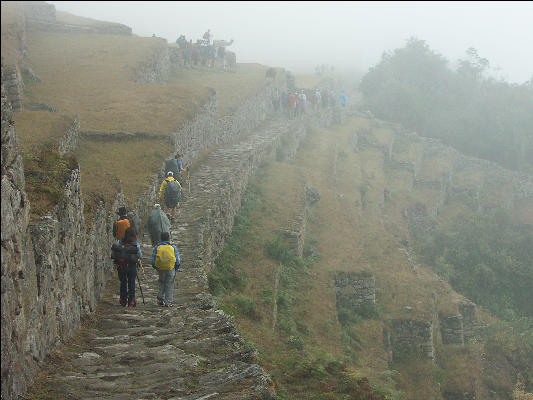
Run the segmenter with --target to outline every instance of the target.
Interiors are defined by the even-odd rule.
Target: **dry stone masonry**
[[[301,122],[274,120],[242,142],[221,147],[210,154],[192,175],[191,193],[185,193],[179,216],[172,225],[171,235],[182,256],[182,271],[178,274],[174,308],[159,308],[155,298],[158,285],[156,272],[149,268],[151,247],[143,246],[145,269],[140,273],[147,305],[143,305],[137,292],[138,309],[124,309],[118,305],[116,281],[105,296],[97,319],[90,329],[82,331],[82,347],[74,353],[67,352],[63,354],[68,360],[65,366],[57,370],[45,384],[61,399],[74,394],[81,399],[98,398],[157,398],[190,400],[203,398],[232,399],[276,399],[270,378],[255,362],[256,356],[255,350],[246,345],[237,333],[233,319],[217,309],[215,299],[208,293],[207,272],[212,268],[226,238],[229,234],[249,178],[265,160],[274,158],[285,134],[295,136],[292,142],[296,147],[307,132]]]
[[[362,306],[375,304],[375,280],[374,276],[367,274],[344,272],[337,272],[335,275],[335,288],[337,309],[344,309],[356,311]]]
[[[389,356],[389,363],[409,354],[415,354],[424,358],[434,360],[433,329],[432,321],[405,319],[394,319],[389,321],[384,330],[384,344]]]
[[[24,175],[20,158],[17,151],[15,130],[10,118],[12,110],[2,84],[2,347],[2,398],[10,399],[25,391],[36,369],[53,347],[68,340],[79,325],[82,317],[94,311],[113,269],[108,258],[111,228],[115,215],[105,210],[114,210],[125,201],[120,192],[111,208],[102,203],[97,207],[90,228],[84,222],[79,167],[74,164],[62,200],[50,214],[30,223],[28,202],[24,190]],[[215,301],[207,294],[206,276],[232,227],[234,215],[240,206],[240,200],[248,178],[263,160],[274,156],[282,144],[291,143],[290,152],[294,153],[306,131],[305,124],[326,125],[331,121],[331,114],[326,112],[307,121],[300,120],[289,124],[284,121],[267,126],[236,147],[223,148],[212,154],[213,164],[204,165],[193,180],[193,187],[201,196],[184,204],[190,224],[182,219],[180,225],[173,228],[173,237],[177,238],[191,275],[182,278],[200,286],[194,288],[194,311],[187,320],[196,325],[216,326],[228,317],[212,310]],[[232,116],[217,119],[216,98],[214,94],[194,120],[185,125],[175,137],[176,150],[185,153],[189,163],[203,150],[216,144],[230,143],[259,126],[270,112],[269,91],[268,87],[239,107]],[[224,366],[207,374],[195,383],[203,390],[237,380],[247,381],[245,393],[270,393],[268,377],[255,365],[236,360],[228,366],[227,358],[211,356],[207,359],[224,360]],[[138,199],[132,214],[139,227],[154,202],[162,171]],[[231,343],[238,343],[231,349],[243,360],[251,360],[253,351],[244,348],[233,327],[227,333]],[[62,142],[61,151],[67,153],[74,150],[80,127],[75,123]],[[187,346],[204,349],[207,343],[215,344],[222,340],[218,337],[200,339],[192,332]],[[81,361],[98,360],[96,347],[79,356]],[[207,357],[190,358],[192,365],[203,371]],[[99,375],[98,382],[107,382],[115,378],[111,375]],[[194,228],[187,240],[183,230],[189,225]],[[203,308],[210,310],[206,316],[197,310]],[[119,321],[123,317],[112,316],[109,321]],[[288,141],[283,139],[289,132],[291,137]],[[226,398],[242,398],[233,395]]]
[[[6,66],[2,68],[2,84],[5,85],[7,101],[9,101],[14,112],[15,111],[21,111],[23,108],[22,92],[23,86],[22,80],[17,70],[14,66]]]

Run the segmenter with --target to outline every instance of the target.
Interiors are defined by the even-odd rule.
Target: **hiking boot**
[[[158,304],[159,306],[163,306],[164,304],[164,300],[162,298],[158,297],[157,298]]]
[[[129,302],[128,307],[136,307],[136,300],[134,299],[132,299],[130,303]]]
[[[164,305],[166,307],[173,307],[173,305],[174,304],[170,303],[165,302]]]
[[[127,301],[123,298],[121,296],[120,301],[121,306],[123,306],[123,307],[127,305]]]

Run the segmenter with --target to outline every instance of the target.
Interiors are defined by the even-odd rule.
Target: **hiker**
[[[136,232],[137,230],[134,222],[132,218],[127,215],[127,210],[125,206],[121,206],[116,213],[120,216],[113,224],[113,235],[116,240],[121,240],[124,236],[125,232],[127,228],[132,227]]]
[[[288,94],[289,113],[289,118],[292,119],[295,117],[297,104],[297,98],[294,92],[290,92],[289,96]]]
[[[181,198],[181,185],[178,181],[174,179],[172,170],[167,173],[167,178],[163,181],[160,187],[158,195],[160,202],[163,199],[168,212],[172,210],[172,216],[175,217],[176,216],[177,206]]]
[[[214,36],[210,33],[210,29],[208,29],[208,31],[204,33],[203,38],[207,43],[209,45],[211,41],[211,38]]]
[[[111,257],[117,267],[118,276],[120,281],[120,303],[123,307],[127,305],[130,307],[136,307],[135,290],[135,281],[137,273],[136,269],[137,261],[142,258],[142,253],[136,235],[134,228],[128,227],[125,232],[123,239],[113,244]]]
[[[285,114],[288,114],[288,106],[289,104],[288,95],[287,91],[283,91],[282,95],[281,96],[281,105]]]
[[[170,232],[170,222],[168,218],[165,213],[161,209],[160,204],[154,204],[153,210],[151,212],[146,223],[145,228],[148,232],[150,237],[152,246],[154,246],[158,243],[163,232]]]
[[[180,182],[180,186],[182,183],[181,176],[181,172],[185,171],[185,167],[184,169],[182,159],[183,158],[182,154],[176,154],[174,158],[170,157],[170,158],[165,160],[165,174],[166,176],[170,170],[173,174],[173,178]]]
[[[321,94],[319,90],[317,89],[315,94],[316,98],[316,110],[318,111],[320,109],[321,105]]]
[[[153,251],[152,258],[152,267],[158,270],[159,278],[159,290],[157,298],[158,304],[162,306],[169,307],[173,307],[173,297],[175,276],[181,265],[181,262],[178,250],[176,246],[170,243],[170,236],[169,232],[163,232],[161,235],[161,240],[156,246]]]
[[[340,95],[339,93],[339,104],[343,106],[344,107],[346,106],[348,98],[344,91],[341,91]]]

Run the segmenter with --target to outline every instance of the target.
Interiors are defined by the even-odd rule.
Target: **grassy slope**
[[[251,233],[242,247],[246,249],[235,264],[244,270],[248,278],[245,289],[225,295],[225,307],[235,311],[235,293],[251,298],[256,306],[255,319],[237,312],[239,328],[260,350],[262,363],[291,399],[322,398],[324,388],[309,382],[321,380],[311,374],[294,381],[294,373],[299,368],[297,360],[328,358],[343,359],[342,329],[337,319],[333,278],[335,271],[371,272],[375,275],[379,318],[362,320],[354,325],[361,349],[356,350],[358,361],[350,363],[353,376],[366,376],[378,385],[391,385],[382,339],[383,320],[390,318],[430,319],[434,310],[447,315],[456,313],[456,302],[462,298],[428,268],[420,266],[413,270],[405,254],[399,250],[400,241],[408,238],[401,210],[421,199],[431,205],[438,193],[420,189],[407,190],[407,176],[384,171],[382,150],[364,146],[357,154],[350,149],[353,132],[367,126],[367,120],[352,118],[346,125],[316,132],[308,138],[293,163],[272,162],[260,171],[253,183],[262,189],[260,201],[251,216]],[[265,255],[265,245],[278,229],[289,229],[288,223],[298,212],[303,182],[320,189],[320,202],[311,208],[305,243],[316,243],[321,259],[304,273],[292,293],[294,297],[292,315],[302,329],[292,334],[301,335],[305,344],[303,351],[294,350],[287,342],[290,334],[279,329],[273,330],[271,295],[278,263]],[[486,387],[480,384],[484,366],[481,357],[484,350],[479,344],[473,343],[462,349],[451,346],[439,346],[439,357],[436,365],[422,361],[405,360],[392,366],[401,372],[396,380],[408,399],[441,399],[437,384],[460,391],[476,390],[479,396],[486,395]],[[433,163],[428,163],[425,174],[437,176],[450,161],[440,157]],[[443,209],[442,219],[465,211],[463,204],[452,202]],[[387,144],[391,133],[381,129],[369,133],[374,143]],[[338,149],[337,179],[333,180],[332,174],[334,154],[336,145]],[[391,199],[383,204],[380,198],[385,187],[391,191]],[[412,151],[410,144],[401,155],[408,160]],[[366,206],[361,206],[363,185],[365,188]],[[488,321],[493,319],[482,313],[481,318]],[[532,206],[528,202],[518,212]],[[411,306],[413,311],[405,311],[404,306]]]
[[[59,109],[59,113],[24,111],[14,117],[24,152],[31,157],[30,151],[36,154],[43,145],[56,146],[69,122],[78,114],[82,131],[127,132],[147,132],[167,134],[177,132],[182,124],[193,117],[208,97],[210,87],[218,92],[219,111],[221,115],[229,113],[264,85],[264,74],[267,67],[256,64],[238,64],[235,73],[174,69],[168,84],[145,84],[132,82],[133,69],[161,46],[167,46],[166,41],[156,38],[144,38],[135,36],[30,32],[26,36],[28,51],[28,62],[42,81],[38,83],[25,82],[24,101],[46,103]],[[172,150],[167,138],[162,137],[149,139],[113,140],[82,138],[76,156],[81,166],[83,193],[87,211],[91,211],[99,199],[104,199],[110,205],[121,180],[127,203],[132,204]],[[2,55],[6,61],[16,62],[18,55],[16,37],[20,27],[21,10],[18,3],[2,3]],[[57,20],[71,24],[108,24],[58,11]],[[30,193],[34,201],[40,201],[46,193]],[[45,208],[38,208],[38,212],[46,212]]]

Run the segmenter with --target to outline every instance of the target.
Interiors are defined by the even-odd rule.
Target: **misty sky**
[[[413,36],[426,41],[432,50],[442,55],[451,62],[464,57],[466,48],[475,47],[480,56],[489,59],[493,75],[521,84],[533,76],[533,1],[527,2],[156,2],[102,2],[50,1],[58,9],[89,18],[122,23],[131,27],[135,35],[150,36],[154,33],[173,43],[181,33],[195,41],[209,28],[216,39],[235,39],[234,45],[230,49],[237,52],[237,62],[256,62],[267,65],[284,67],[295,72],[311,72],[317,64],[328,63],[339,69],[359,69],[363,71],[379,62],[382,52],[404,46],[408,38]]]

